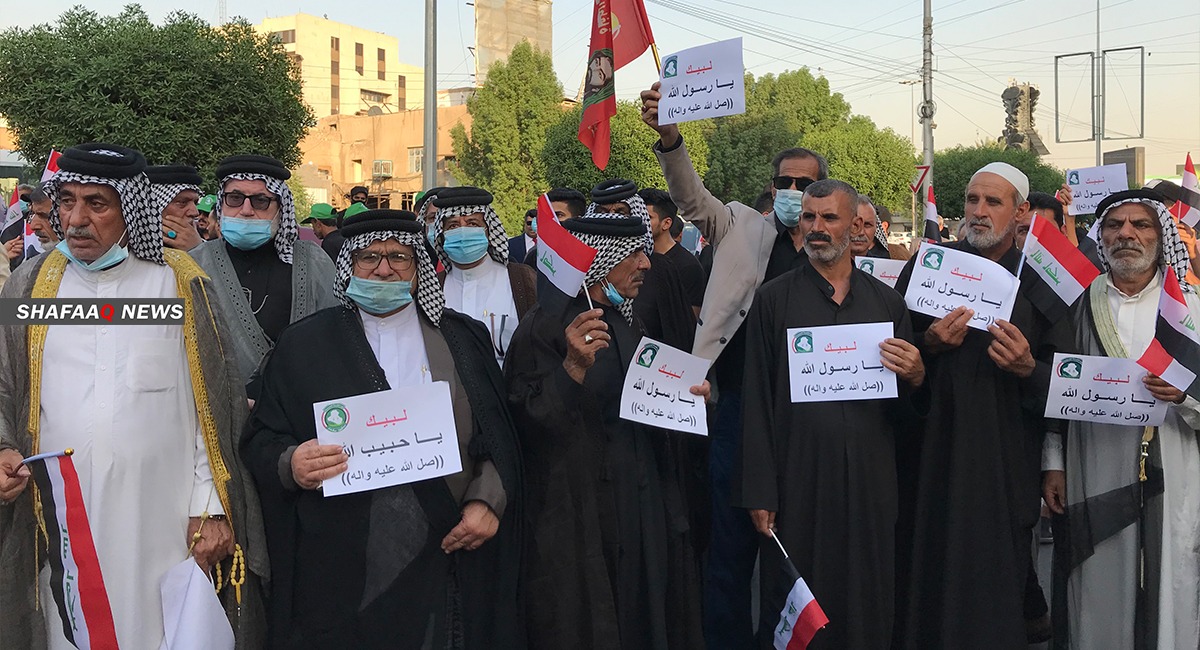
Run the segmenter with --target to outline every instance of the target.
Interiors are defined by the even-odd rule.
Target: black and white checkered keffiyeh
[[[274,237],[274,245],[280,260],[288,264],[292,264],[294,246],[299,234],[295,211],[294,198],[285,181],[264,174],[246,173],[235,173],[219,179],[218,198],[218,206],[223,214],[225,186],[226,182],[232,179],[243,180],[259,180],[265,182],[269,191],[279,197],[280,204],[279,227]]]
[[[1196,290],[1185,281],[1190,265],[1190,257],[1186,246],[1180,238],[1177,224],[1162,202],[1146,199],[1132,198],[1115,202],[1106,207],[1104,215],[1119,206],[1132,203],[1138,203],[1149,207],[1157,213],[1160,222],[1161,252],[1159,263],[1169,266],[1174,270],[1182,290],[1186,293],[1191,293]],[[1103,242],[1096,248],[1106,273],[1112,271],[1105,254]],[[1104,217],[1102,213],[1097,221],[1102,222]]]
[[[145,173],[122,179],[113,179],[60,170],[45,184],[44,189],[53,203],[50,216],[51,226],[60,240],[65,239],[59,214],[60,188],[67,183],[102,184],[113,188],[120,195],[122,215],[126,225],[129,251],[137,258],[163,265],[162,211],[156,208],[151,192],[151,184]],[[102,149],[90,152],[101,155],[121,156],[119,153]]]
[[[887,235],[883,228],[882,223],[877,221],[877,223],[874,235],[875,240],[886,249],[888,246]]]
[[[630,216],[640,219],[644,224],[646,231],[643,248],[647,255],[651,255],[653,248],[653,241],[651,231],[651,226],[650,217],[644,201],[641,196],[634,194],[634,195],[620,202],[624,203],[630,207]],[[598,217],[602,218],[606,216],[605,214],[596,212],[597,203],[590,203],[585,212],[585,217]],[[615,217],[625,218],[620,215],[611,215]]]
[[[485,228],[489,242],[488,253],[493,260],[501,264],[508,264],[508,247],[506,235],[498,215],[490,205],[444,207],[438,209],[434,223],[434,244],[438,257],[446,267],[452,266],[452,262],[444,250],[443,225],[444,219],[481,212],[484,216]]]
[[[344,306],[352,309],[357,307],[345,293],[353,273],[353,253],[366,248],[375,242],[393,239],[401,244],[410,246],[416,255],[417,261],[417,283],[415,301],[425,315],[435,327],[439,326],[442,313],[446,304],[445,297],[436,273],[435,266],[427,251],[423,234],[397,231],[375,231],[354,236],[348,239],[342,247],[336,262],[337,273],[335,287],[335,295]]]
[[[196,185],[181,183],[166,183],[162,184],[151,184],[151,191],[152,201],[161,214],[175,199],[180,193],[190,190],[195,191],[199,197],[204,195],[200,187]]]

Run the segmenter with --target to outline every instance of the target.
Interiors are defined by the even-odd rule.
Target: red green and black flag
[[[583,97],[583,112],[578,134],[579,141],[590,150],[593,162],[599,170],[606,168],[610,155],[610,118],[616,114],[617,106],[615,97],[613,35],[609,0],[595,0],[590,45],[590,54],[587,66]]]

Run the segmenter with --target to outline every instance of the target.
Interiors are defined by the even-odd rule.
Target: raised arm
[[[735,217],[731,208],[720,201],[704,186],[691,161],[677,125],[660,125],[658,121],[658,105],[662,95],[659,91],[660,83],[656,82],[651,88],[641,93],[642,107],[642,120],[660,135],[660,141],[654,145],[654,151],[662,169],[672,199],[686,218],[700,229],[705,238],[715,246],[732,229]]]

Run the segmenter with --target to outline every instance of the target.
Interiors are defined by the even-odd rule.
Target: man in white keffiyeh
[[[1156,427],[1071,421],[1065,435],[1049,434],[1043,446],[1043,497],[1055,514],[1055,607],[1055,642],[1065,648],[1164,649],[1200,647],[1200,484],[1200,452],[1196,432],[1200,427],[1200,403],[1160,378],[1141,371],[1130,378],[1143,385],[1166,412],[1164,422]],[[1106,272],[1096,278],[1072,314],[1077,350],[1084,354],[1138,360],[1155,338],[1158,309],[1167,268],[1182,277],[1190,261],[1161,196],[1152,190],[1136,189],[1111,194],[1097,206],[1101,240],[1100,252]],[[1200,297],[1181,281],[1190,319],[1200,322]]]
[[[286,326],[323,308],[337,304],[333,289],[334,268],[329,256],[316,244],[299,239],[293,197],[286,183],[291,175],[283,163],[270,157],[255,155],[238,155],[226,158],[217,166],[218,196],[222,239],[206,242],[192,251],[193,257],[213,279],[217,289],[217,299],[234,333],[233,348],[251,400],[256,398],[258,384],[252,381],[254,372]]]
[[[433,227],[432,243],[446,270],[443,287],[448,307],[483,323],[488,329],[497,361],[502,365],[513,333],[519,321],[536,302],[536,273],[531,267],[508,261],[509,247],[503,227],[491,204],[493,197],[489,192],[475,187],[443,188],[433,201],[437,211]]]

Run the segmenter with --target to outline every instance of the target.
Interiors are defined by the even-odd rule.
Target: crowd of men
[[[1051,638],[1061,648],[1194,648],[1200,645],[1200,403],[1153,374],[1140,379],[1155,398],[1169,404],[1167,422],[1154,429],[1050,420],[1043,415],[1055,352],[1135,358],[1151,343],[1166,268],[1187,278],[1195,256],[1166,208],[1172,199],[1151,188],[1113,194],[1097,208],[1098,242],[1081,233],[1063,208],[1071,196],[1032,193],[1024,173],[1002,162],[985,165],[969,180],[961,240],[945,244],[1018,273],[1023,240],[1035,215],[1052,221],[1102,272],[1068,316],[1054,322],[1035,307],[1022,283],[1010,318],[978,331],[966,305],[939,319],[908,310],[903,296],[914,266],[910,260],[894,289],[856,267],[854,257],[909,259],[910,250],[886,241],[887,210],[833,177],[821,153],[795,147],[778,153],[761,206],[723,202],[703,186],[677,127],[657,123],[658,85],[640,97],[667,188],[609,179],[589,192],[552,188],[547,197],[562,228],[598,252],[577,295],[563,295],[538,271],[538,210],[526,213],[523,231],[510,239],[483,187],[432,188],[418,195],[414,211],[367,208],[368,188],[356,187],[344,212],[322,203],[297,216],[285,165],[262,154],[233,154],[216,166],[214,195],[191,166],[148,166],[144,154],[115,144],[81,144],[64,152],[50,181],[22,189],[24,212],[39,244],[26,250],[23,236],[0,233],[12,265],[0,298],[181,298],[185,325],[31,325],[0,328],[0,648],[69,648],[72,622],[52,603],[43,512],[34,504],[25,457],[71,447],[120,647],[153,649],[163,643],[162,575],[190,553],[211,578],[241,648],[780,649],[779,617],[792,581],[781,567],[785,550],[829,619],[809,648],[1018,648]],[[319,444],[312,405],[332,399],[446,381],[462,470],[446,477],[340,496],[324,496],[321,485],[348,470],[344,446]],[[793,403],[789,386],[787,329],[867,323],[891,324],[879,358],[898,377],[898,398]],[[620,418],[623,379],[642,335],[713,361],[708,379],[690,389],[709,404],[709,437],[662,430]],[[1054,571],[1049,608],[1032,559],[1042,499],[1054,518]],[[679,243],[685,217],[705,236],[708,265]],[[1200,319],[1200,298],[1186,285],[1186,306]],[[299,238],[301,223],[312,228],[322,245]]]

